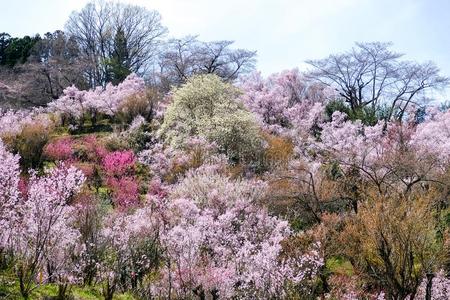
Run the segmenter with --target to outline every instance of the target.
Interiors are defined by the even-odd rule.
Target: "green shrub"
[[[345,113],[351,121],[360,120],[363,124],[367,125],[372,126],[376,124],[378,120],[383,118],[383,108],[376,109],[372,109],[374,108],[368,106],[355,108],[356,109],[351,109],[346,103],[341,100],[335,100],[329,102],[325,108],[325,112],[327,116],[331,119],[332,114],[337,111]]]

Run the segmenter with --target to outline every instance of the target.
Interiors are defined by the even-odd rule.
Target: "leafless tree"
[[[315,68],[309,75],[335,88],[341,97],[349,104],[350,108],[354,111],[368,106],[375,110],[384,105],[388,106],[387,119],[401,120],[409,104],[421,104],[426,98],[428,91],[444,88],[449,84],[449,78],[440,75],[440,70],[431,61],[422,64],[410,61],[399,60],[403,55],[390,50],[391,43],[372,42],[370,43],[359,43],[350,51],[340,54],[333,54],[324,59],[306,61]]]
[[[256,52],[242,49],[232,49],[230,46],[234,43],[231,41],[222,41],[204,42],[200,41],[194,36],[188,36],[181,39],[172,39],[167,43],[159,58],[160,76],[161,84],[167,88],[173,85],[178,85],[183,83],[191,76],[197,74],[206,74],[213,73],[227,81],[231,81],[237,78],[240,74],[248,72],[254,69]]]
[[[45,87],[45,91],[51,98],[56,99],[62,94],[63,89],[70,85],[75,85],[79,88],[86,88],[87,84],[84,78],[81,74],[85,71],[88,65],[86,60],[81,54],[75,39],[68,37],[63,31],[56,31],[53,33],[47,33],[34,47],[31,55],[28,61],[27,66],[32,77],[34,76],[35,80],[41,82],[41,86]]]
[[[157,11],[151,10],[138,6],[112,2],[98,1],[89,2],[80,12],[73,12],[66,24],[66,32],[75,39],[84,55],[90,63],[90,67],[85,74],[91,86],[104,85],[110,80],[109,67],[109,62],[115,50],[114,39],[119,29],[125,40],[124,44],[127,51],[126,61],[120,62],[127,66],[130,70],[141,75],[145,74],[153,59],[156,55],[156,50],[162,38],[166,33],[167,29],[161,25],[161,16]]]

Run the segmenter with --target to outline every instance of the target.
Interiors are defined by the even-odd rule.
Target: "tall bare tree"
[[[431,61],[422,64],[410,61],[399,60],[403,55],[390,50],[391,43],[372,42],[370,43],[359,43],[350,51],[340,54],[333,54],[326,58],[318,60],[310,60],[306,62],[313,66],[314,70],[309,75],[334,88],[350,107],[354,111],[366,107],[370,107],[375,110],[382,105],[388,105],[387,118],[401,120],[409,104],[413,103],[420,104],[426,99],[427,93],[431,90],[441,89],[449,85],[449,78],[440,75],[440,70]]]
[[[171,85],[178,85],[184,83],[188,77],[197,74],[208,74],[212,73],[217,75],[223,79],[229,81],[236,79],[240,74],[248,72],[254,69],[256,52],[242,49],[231,49],[232,41],[222,41],[204,42],[200,41],[194,36],[188,36],[181,39],[172,39],[166,45],[160,56],[159,63],[161,84],[167,88]]]
[[[115,2],[94,1],[89,3],[80,12],[73,12],[66,24],[66,30],[78,43],[82,52],[89,62],[91,67],[85,72],[91,86],[104,85],[111,80],[111,59],[116,51],[115,46],[115,38],[119,30],[123,40],[122,44],[127,46],[126,60],[118,63],[141,75],[146,73],[156,55],[156,50],[162,38],[168,30],[161,25],[161,15],[156,11],[147,9],[143,7]]]
[[[46,33],[42,39],[36,43],[28,60],[27,67],[31,73],[30,76],[34,76],[35,80],[40,83],[41,87],[44,87],[45,91],[51,98],[56,99],[62,94],[63,89],[70,85],[74,84],[80,88],[86,88],[86,82],[81,74],[86,70],[87,62],[81,54],[75,40],[69,37],[63,32],[58,30],[53,33]]]

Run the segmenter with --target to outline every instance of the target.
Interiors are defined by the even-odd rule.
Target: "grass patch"
[[[326,268],[329,273],[342,275],[351,276],[352,276],[354,272],[353,267],[350,261],[343,259],[345,258],[337,257],[332,257],[326,261]]]
[[[18,282],[11,277],[0,273],[0,299],[11,300],[22,299]],[[104,298],[101,292],[101,286],[97,285],[98,286],[72,286],[69,292],[73,297],[74,300],[103,300]],[[36,287],[31,293],[29,300],[41,300],[47,297],[55,297],[58,293],[58,286],[55,284],[44,284]],[[113,300],[137,300],[129,293],[115,293]]]

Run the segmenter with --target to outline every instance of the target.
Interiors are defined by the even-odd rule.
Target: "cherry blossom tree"
[[[415,146],[422,155],[433,155],[437,157],[441,165],[445,165],[449,163],[450,153],[450,110],[440,111],[432,107],[428,111],[427,119],[423,122],[417,125],[417,127],[411,138],[412,139],[411,143]]]
[[[21,202],[16,208],[21,218],[12,224],[13,232],[11,246],[16,262],[15,267],[22,296],[27,299],[34,286],[38,273],[43,272],[45,265],[49,266],[46,271],[48,280],[56,280],[66,283],[71,281],[73,274],[68,271],[71,251],[76,245],[79,233],[72,225],[74,208],[69,205],[70,198],[79,191],[84,181],[83,173],[73,167],[58,166],[42,177],[32,173],[29,181],[26,200]]]
[[[19,179],[20,172],[19,159],[20,159],[18,155],[14,155],[8,151],[6,149],[0,138],[0,161],[2,162],[0,165],[0,226],[2,229],[0,232],[0,260],[3,256],[3,251],[9,247],[11,240],[11,236],[13,224],[17,221],[18,216],[15,207],[19,204],[21,196],[19,189]]]
[[[321,120],[325,103],[335,96],[331,89],[320,83],[307,78],[300,73],[297,68],[270,75],[268,78],[264,79],[260,73],[255,73],[243,79],[240,86],[244,93],[241,98],[246,107],[256,115],[261,125],[270,132],[275,133],[288,133],[289,129],[296,128],[304,132],[308,132],[317,120]]]
[[[128,214],[121,212],[112,214],[106,218],[100,236],[100,244],[102,248],[102,259],[99,263],[99,274],[103,284],[103,294],[105,298],[110,300],[119,286],[126,288],[136,288],[143,285],[144,276],[158,268],[160,257],[159,236],[161,223],[159,217],[151,206],[147,206],[136,210],[133,214]]]
[[[167,231],[161,237],[167,260],[163,275],[163,280],[152,289],[158,295],[176,295],[182,298],[193,296],[205,297],[209,295],[214,298],[264,298],[285,293],[289,282],[304,283],[313,277],[323,262],[319,253],[314,249],[302,256],[279,261],[279,256],[282,250],[281,242],[291,234],[287,222],[269,215],[265,209],[257,206],[256,202],[264,192],[264,184],[260,182],[234,181],[217,173],[212,169],[205,168],[188,174],[186,178],[176,186],[169,197],[171,201],[167,203],[166,209],[169,215]]]
[[[49,116],[44,109],[40,108],[35,108],[31,110],[24,109],[18,110],[4,110],[0,109],[0,137],[10,136],[14,136],[20,133],[25,126],[31,124],[40,124],[44,127],[50,127],[53,123]]]
[[[86,91],[80,91],[75,86],[71,86],[65,89],[62,96],[54,101],[48,104],[51,111],[59,113],[67,117],[73,118],[76,120],[80,119],[85,113],[89,113],[94,122],[97,118],[97,114],[101,113],[110,116],[114,116],[122,103],[134,94],[145,91],[145,83],[143,79],[133,73],[124,78],[125,80],[116,86],[111,83],[107,84],[105,88],[99,87]]]

